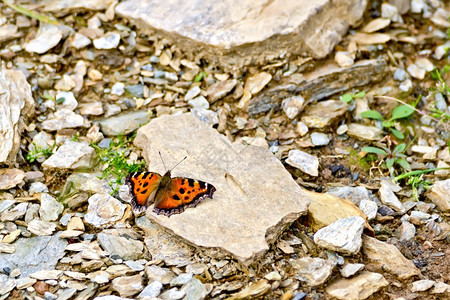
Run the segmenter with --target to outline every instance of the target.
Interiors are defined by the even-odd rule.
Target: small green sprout
[[[343,94],[340,99],[344,102],[346,103],[350,103],[355,100],[353,99],[359,98],[363,98],[366,94],[367,93],[363,91],[355,94],[349,93]]]

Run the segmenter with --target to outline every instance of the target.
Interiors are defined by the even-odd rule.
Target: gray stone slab
[[[187,159],[175,168],[172,173],[173,177],[187,177],[208,182],[217,188],[212,199],[204,199],[196,208],[188,208],[183,213],[174,215],[169,218],[155,213],[152,205],[147,211],[147,217],[195,246],[219,249],[232,254],[245,264],[249,264],[257,257],[263,255],[268,248],[268,243],[273,242],[286,227],[306,212],[309,201],[302,190],[277,158],[265,148],[233,143],[213,129],[190,114],[183,115],[165,115],[153,120],[147,125],[139,129],[134,143],[143,150],[143,155],[149,165],[149,170],[162,174],[166,172],[157,151],[161,152],[167,166],[173,166],[187,155]]]
[[[267,0],[263,1],[239,0],[216,1],[212,0],[194,0],[190,1],[176,0],[129,0],[119,3],[116,7],[116,12],[119,16],[127,18],[137,25],[144,31],[155,33],[164,38],[174,40],[187,54],[200,55],[207,60],[219,63],[225,67],[232,66],[238,67],[252,63],[270,60],[286,53],[297,55],[306,53],[317,58],[322,58],[329,54],[349,28],[357,23],[364,13],[367,4],[366,0],[353,1],[349,0],[338,1],[322,0],[311,1],[307,0],[292,1],[288,0]]]

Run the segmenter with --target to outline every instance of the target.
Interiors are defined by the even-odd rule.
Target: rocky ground
[[[23,2],[28,11],[4,1],[0,5],[0,141],[0,299],[201,299],[205,298],[330,299],[448,299],[450,294],[449,276],[450,210],[450,119],[449,56],[450,7],[444,1],[390,1],[398,6],[372,1],[359,26],[350,30],[328,58],[322,60],[286,55],[265,64],[229,70],[200,59],[189,59],[176,44],[145,33],[115,13],[116,2],[100,1],[98,7],[59,9],[56,23],[42,6]],[[173,166],[185,156],[189,157],[174,170],[174,175],[194,177],[212,183],[217,189],[215,196],[170,218],[149,211],[144,215],[132,212],[129,189],[123,182],[129,172],[146,170],[166,172],[157,152],[161,152],[166,165]]]

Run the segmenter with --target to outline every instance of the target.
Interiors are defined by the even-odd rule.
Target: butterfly
[[[177,214],[182,213],[187,207],[194,207],[202,200],[207,197],[212,199],[213,195],[216,190],[214,186],[206,182],[201,181],[189,178],[179,177],[171,178],[171,170],[169,170],[162,176],[155,172],[134,172],[129,174],[126,179],[126,184],[130,187],[130,191],[132,195],[132,205],[133,209],[140,212],[144,211],[147,207],[154,203],[153,211],[159,215],[160,213],[169,217],[173,214]]]

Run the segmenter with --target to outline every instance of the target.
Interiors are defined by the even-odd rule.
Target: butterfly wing
[[[160,190],[155,198],[154,212],[168,216],[183,212],[188,207],[194,207],[203,199],[207,197],[212,198],[213,194],[216,190],[214,186],[208,183],[201,181],[188,178],[176,177],[171,179],[171,183],[165,188]]]
[[[162,178],[160,174],[152,172],[133,172],[127,176],[126,181],[130,189],[132,196],[132,200],[131,202],[133,209],[140,211],[144,210],[152,203],[154,199],[160,183]]]

